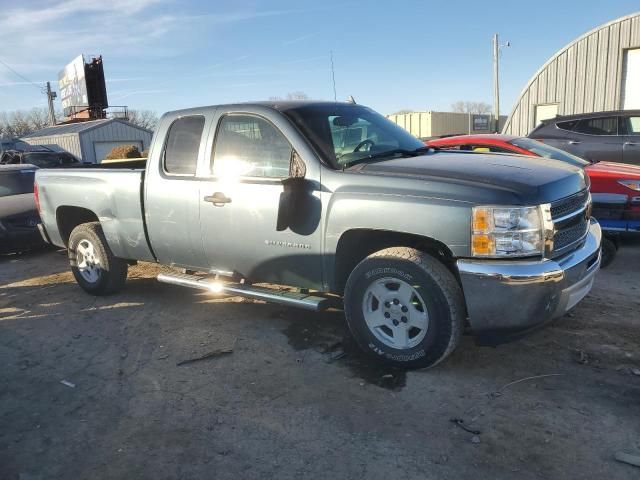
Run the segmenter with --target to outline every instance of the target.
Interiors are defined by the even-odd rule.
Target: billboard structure
[[[60,97],[65,117],[98,118],[104,118],[104,111],[108,106],[102,56],[93,57],[89,63],[85,62],[83,55],[79,55],[59,73],[59,85]]]

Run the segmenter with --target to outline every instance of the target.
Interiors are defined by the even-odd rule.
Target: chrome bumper
[[[593,284],[595,275],[600,265],[601,227],[595,220],[591,220],[588,236],[582,247],[558,259],[497,261],[489,260],[458,260],[457,264],[459,271],[466,302],[469,321],[472,329],[477,335],[523,332],[563,315],[587,295]]]

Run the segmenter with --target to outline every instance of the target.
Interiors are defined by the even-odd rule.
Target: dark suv
[[[36,226],[40,222],[34,198],[34,178],[37,168],[32,165],[0,165],[0,254],[24,251],[45,245]]]
[[[640,165],[640,110],[602,112],[567,116],[558,116],[552,119],[545,120],[530,133],[529,137],[559,148],[585,159],[593,161],[602,161],[621,162]]]

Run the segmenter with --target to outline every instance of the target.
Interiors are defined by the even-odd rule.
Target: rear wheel
[[[72,272],[78,284],[87,292],[94,295],[106,295],[114,293],[123,287],[127,278],[128,265],[126,261],[113,255],[107,243],[99,221],[80,225],[74,228],[70,236],[68,244],[68,255]]]
[[[361,262],[350,275],[345,290],[345,313],[349,327],[357,343],[367,353],[396,366],[407,368],[421,368],[434,366],[448,356],[459,343],[464,322],[464,302],[461,289],[453,275],[442,263],[426,253],[411,248],[395,247],[374,253]]]

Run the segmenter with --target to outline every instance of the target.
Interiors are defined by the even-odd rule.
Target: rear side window
[[[600,117],[598,118],[593,118],[580,120],[574,129],[575,132],[580,133],[594,135],[617,135],[618,117]]]
[[[232,115],[222,117],[218,130],[212,162],[212,175],[223,177],[239,176],[283,178],[288,176],[292,152],[292,147],[286,138],[274,125],[259,117],[251,115]]]
[[[164,156],[164,169],[166,173],[177,175],[195,175],[199,148],[202,136],[205,120],[203,116],[189,116],[182,117],[173,122],[168,133]]]
[[[34,188],[34,180],[35,172],[32,170],[16,170],[14,171],[0,174],[0,197],[32,193]]]
[[[561,129],[571,131],[576,126],[578,122],[577,120],[572,120],[574,121],[557,122],[556,126]]]

